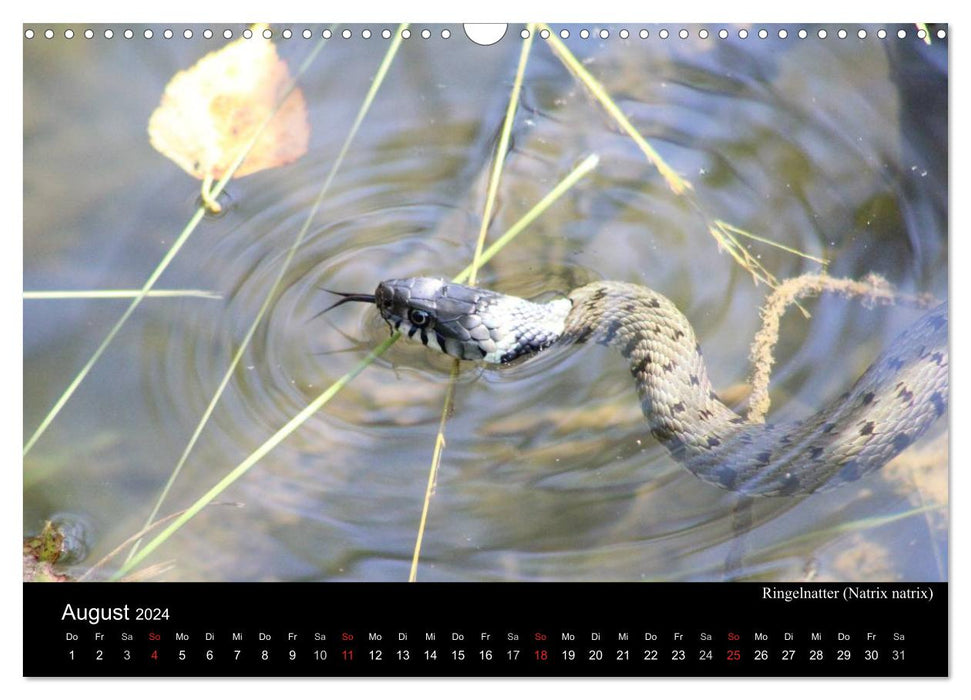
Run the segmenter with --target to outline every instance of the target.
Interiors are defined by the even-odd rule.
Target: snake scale
[[[643,286],[619,282],[595,282],[573,290],[568,296],[543,304],[508,295],[430,278],[421,277],[381,281],[373,295],[339,293],[343,298],[330,308],[348,301],[374,303],[389,326],[430,347],[460,359],[502,364],[542,351],[556,343],[595,342],[617,348],[629,364],[651,435],[682,465],[705,482],[756,497],[805,494],[836,487],[875,471],[910,445],[946,412],[948,403],[948,302],[937,306],[901,334],[848,391],[805,420],[774,424],[751,423],[719,400],[709,380],[700,345],[688,320],[668,298]]]

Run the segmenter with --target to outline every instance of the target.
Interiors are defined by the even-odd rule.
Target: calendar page
[[[23,472],[24,676],[948,676],[949,530],[948,24],[552,24],[23,24]]]

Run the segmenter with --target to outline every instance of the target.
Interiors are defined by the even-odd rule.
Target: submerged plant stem
[[[86,580],[91,577],[93,573],[103,566],[114,557],[118,555],[125,546],[134,542],[147,534],[151,530],[164,524],[179,516],[184,511],[171,514],[154,522],[132,535],[99,560],[80,576],[77,579],[78,582]],[[215,503],[211,505],[228,505],[239,506],[242,504],[234,503]]]
[[[434,491],[441,459],[442,453],[446,445],[444,434],[445,426],[452,409],[454,394],[460,367],[459,361],[455,360],[453,364],[440,420],[439,429],[437,434],[423,502],[423,506],[415,543],[408,582],[417,582],[417,571],[423,538],[432,495]]]

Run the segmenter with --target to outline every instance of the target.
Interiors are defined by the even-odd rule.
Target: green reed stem
[[[499,140],[494,155],[483,214],[469,275],[469,285],[475,285],[485,240],[492,217],[503,166],[508,149],[513,122],[518,106],[523,79],[535,29],[534,25],[529,24],[527,37],[523,42],[513,86],[510,95]],[[432,458],[412,560],[409,582],[415,582],[417,578],[417,568],[432,495],[437,478],[445,443],[445,426],[452,409],[456,384],[460,369],[460,361],[456,358],[453,362]]]
[[[133,298],[143,293],[139,290],[118,290],[61,290],[23,291],[23,300],[56,300],[79,299],[110,299]],[[222,299],[222,295],[216,292],[204,290],[167,290],[155,289],[147,292],[143,296],[158,298],[175,298],[190,297],[212,299]]]
[[[111,576],[111,580],[118,580],[136,566],[207,505],[244,474],[264,456],[295,431],[308,419],[325,405],[346,385],[392,346],[400,337],[400,332],[395,332],[392,336],[375,348],[351,370],[336,381],[215,485],[192,504],[184,513],[150,541]],[[481,263],[485,264],[582,178],[595,168],[599,160],[596,155],[589,155],[507,232],[482,252]],[[468,279],[471,265],[452,279],[460,284]]]
[[[348,134],[321,187],[270,288],[263,303],[240,344],[209,403],[147,519],[143,529],[152,523],[194,448],[249,345],[257,329],[274,300],[286,274],[314,219],[350,147],[384,80],[403,39],[402,33],[408,24],[401,24],[380,65]],[[133,547],[128,558],[134,555],[140,544],[140,539]]]
[[[530,225],[558,199],[577,183],[582,178],[596,168],[599,162],[599,156],[591,154],[582,161],[555,187],[505,233],[483,251],[479,261],[480,266],[487,263],[511,241]],[[464,283],[469,279],[472,272],[472,263],[451,280],[457,283]]]
[[[204,204],[197,209],[172,246],[152,273],[124,313],[111,329],[95,352],[78,373],[26,443],[23,449],[24,457],[45,432],[119,332],[127,320],[134,312],[172,261],[202,220],[206,212],[206,208]],[[320,51],[326,41],[322,38],[301,65],[296,75],[284,91],[275,107],[257,129],[211,192],[212,199],[216,199],[243,162],[269,123],[275,116],[297,85],[297,81]]]

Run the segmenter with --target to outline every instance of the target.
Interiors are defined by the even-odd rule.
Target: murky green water
[[[647,284],[674,300],[694,324],[720,391],[742,381],[764,291],[707,235],[707,220],[718,219],[831,261],[834,276],[883,275],[904,291],[947,296],[947,41],[904,40],[857,35],[799,38],[738,36],[680,39],[631,26],[631,38],[581,39],[575,26],[565,42],[662,156],[694,185],[691,197],[676,196],[541,39],[533,45],[491,235],[503,233],[587,154],[598,153],[601,165],[482,271],[479,284],[526,297],[603,278]],[[946,425],[943,421],[896,465],[849,487],[807,498],[741,502],[738,496],[706,485],[681,468],[648,436],[624,362],[593,345],[503,371],[463,364],[422,552],[420,580],[660,580],[742,578],[944,579],[947,571]],[[448,41],[431,25],[432,38],[406,40],[269,311],[161,513],[184,509],[387,336],[376,312],[356,305],[313,319],[333,299],[317,287],[370,292],[380,279],[419,275],[453,276],[471,261],[491,159],[519,56],[518,26],[491,48],[476,47],[453,25]],[[268,292],[338,152],[389,42],[361,37],[330,40],[302,79],[312,130],[310,152],[296,164],[230,183],[230,213],[204,222],[158,283],[161,288],[211,289],[223,298],[147,299],[24,462],[24,528],[32,533],[54,515],[83,523],[88,551],[79,573],[140,528]],[[451,362],[420,347],[399,343],[218,499],[244,505],[208,507],[149,559],[175,565],[163,577],[175,580],[403,580],[407,577]],[[145,127],[169,77],[225,42],[218,38],[154,39],[102,38],[76,38],[24,41],[24,289],[139,288],[194,212],[197,184],[149,146]],[[917,313],[903,309],[864,310],[857,303],[825,298],[807,303],[812,319],[788,313],[773,381],[773,420],[804,416],[843,391]],[[126,308],[127,301],[24,301],[24,434],[26,440]],[[818,264],[754,242],[749,251],[779,279],[818,269]],[[315,41],[279,39],[280,53],[296,68]]]

